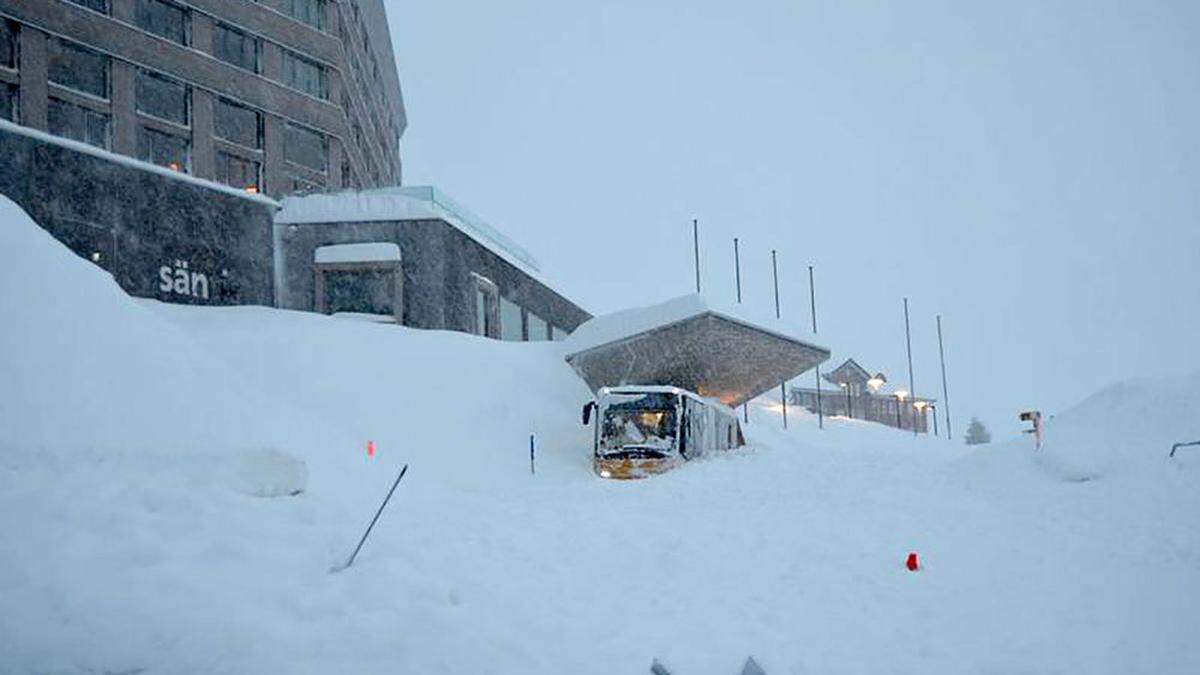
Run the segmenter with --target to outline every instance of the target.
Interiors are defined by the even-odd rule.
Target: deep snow
[[[1166,437],[1199,435],[1192,378],[1118,386],[1055,418],[1041,455],[1024,439],[977,450],[849,420],[827,420],[824,432],[793,408],[786,433],[773,401],[752,405],[747,448],[641,482],[600,481],[589,471],[590,431],[579,425],[579,409],[590,394],[562,360],[564,347],[555,343],[518,344],[262,308],[197,309],[129,299],[98,269],[76,258],[0,198],[0,317],[0,588],[0,672],[264,672],[645,673],[655,657],[679,675],[733,673],[751,653],[768,672],[1057,673],[1195,672],[1200,669],[1200,607],[1200,450],[1167,461]],[[354,567],[337,575],[327,569],[345,559],[403,462],[412,468]],[[537,475],[528,472],[528,434],[538,437]],[[908,551],[918,551],[925,568],[913,574],[902,567]]]

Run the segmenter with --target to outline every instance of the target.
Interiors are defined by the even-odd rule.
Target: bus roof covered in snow
[[[565,342],[566,360],[592,390],[627,385],[667,385],[686,389],[736,407],[829,359],[830,350],[792,337],[768,320],[750,319],[738,308],[718,308],[698,295],[688,295],[649,307],[627,310],[591,319],[580,326]]]

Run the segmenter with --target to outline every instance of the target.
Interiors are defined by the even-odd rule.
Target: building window
[[[136,22],[139,27],[150,33],[185,46],[189,44],[189,15],[187,10],[164,0],[137,0]]]
[[[507,341],[520,341],[524,339],[524,331],[521,307],[501,296],[500,301],[500,319],[501,339]]]
[[[290,15],[296,19],[319,30],[324,29],[324,17],[325,11],[324,0],[286,0],[286,6]]]
[[[142,126],[138,129],[137,147],[139,159],[156,165],[165,167],[177,172],[190,173],[190,139],[162,132]]]
[[[109,57],[64,40],[53,38],[48,41],[48,58],[47,69],[49,81],[55,84],[105,99],[109,97]]]
[[[190,123],[189,107],[190,101],[190,87],[181,83],[149,71],[139,70],[137,74],[136,105],[138,111],[158,118],[186,126]]]
[[[48,128],[51,134],[58,136],[83,142],[104,149],[109,148],[109,116],[105,114],[55,98],[49,98],[48,103]]]
[[[75,4],[101,13],[108,14],[109,12],[109,0],[67,0]]]
[[[286,127],[284,149],[284,155],[286,160],[322,173],[327,172],[328,146],[326,137],[318,132],[296,125],[288,123]]]
[[[218,152],[216,158],[216,179],[226,185],[252,193],[262,193],[261,176],[261,166],[259,162],[242,158],[223,152]]]
[[[530,341],[545,341],[549,339],[548,326],[547,322],[531,312],[527,312],[527,326],[528,334],[527,339]]]
[[[289,51],[283,51],[283,67],[284,83],[288,86],[320,99],[327,99],[327,86],[325,70],[321,65]]]
[[[500,337],[497,323],[498,289],[492,281],[472,272],[475,290],[475,304],[474,333],[482,336],[496,338]]]
[[[18,29],[16,23],[6,20],[0,19],[0,66],[12,69],[17,68],[17,55]]]
[[[6,84],[0,83],[0,119],[17,122],[16,114],[19,107],[18,102],[18,89],[16,85]]]
[[[219,23],[215,29],[213,48],[215,57],[225,62],[254,73],[260,72],[259,67],[260,45],[257,39],[241,31]]]
[[[263,119],[261,113],[252,109],[232,102],[225,99],[218,99],[215,105],[214,116],[215,135],[219,138],[251,149],[261,149],[263,138]]]

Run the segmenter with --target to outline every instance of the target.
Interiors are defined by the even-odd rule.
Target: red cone
[[[909,571],[917,571],[920,567],[917,554],[914,552],[910,552],[907,557],[906,566]]]

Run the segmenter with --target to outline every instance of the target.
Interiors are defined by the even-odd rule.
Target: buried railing
[[[1173,458],[1175,455],[1177,450],[1182,447],[1200,446],[1200,441],[1195,441],[1193,442],[1181,443],[1177,443],[1173,445],[1169,456]]]

